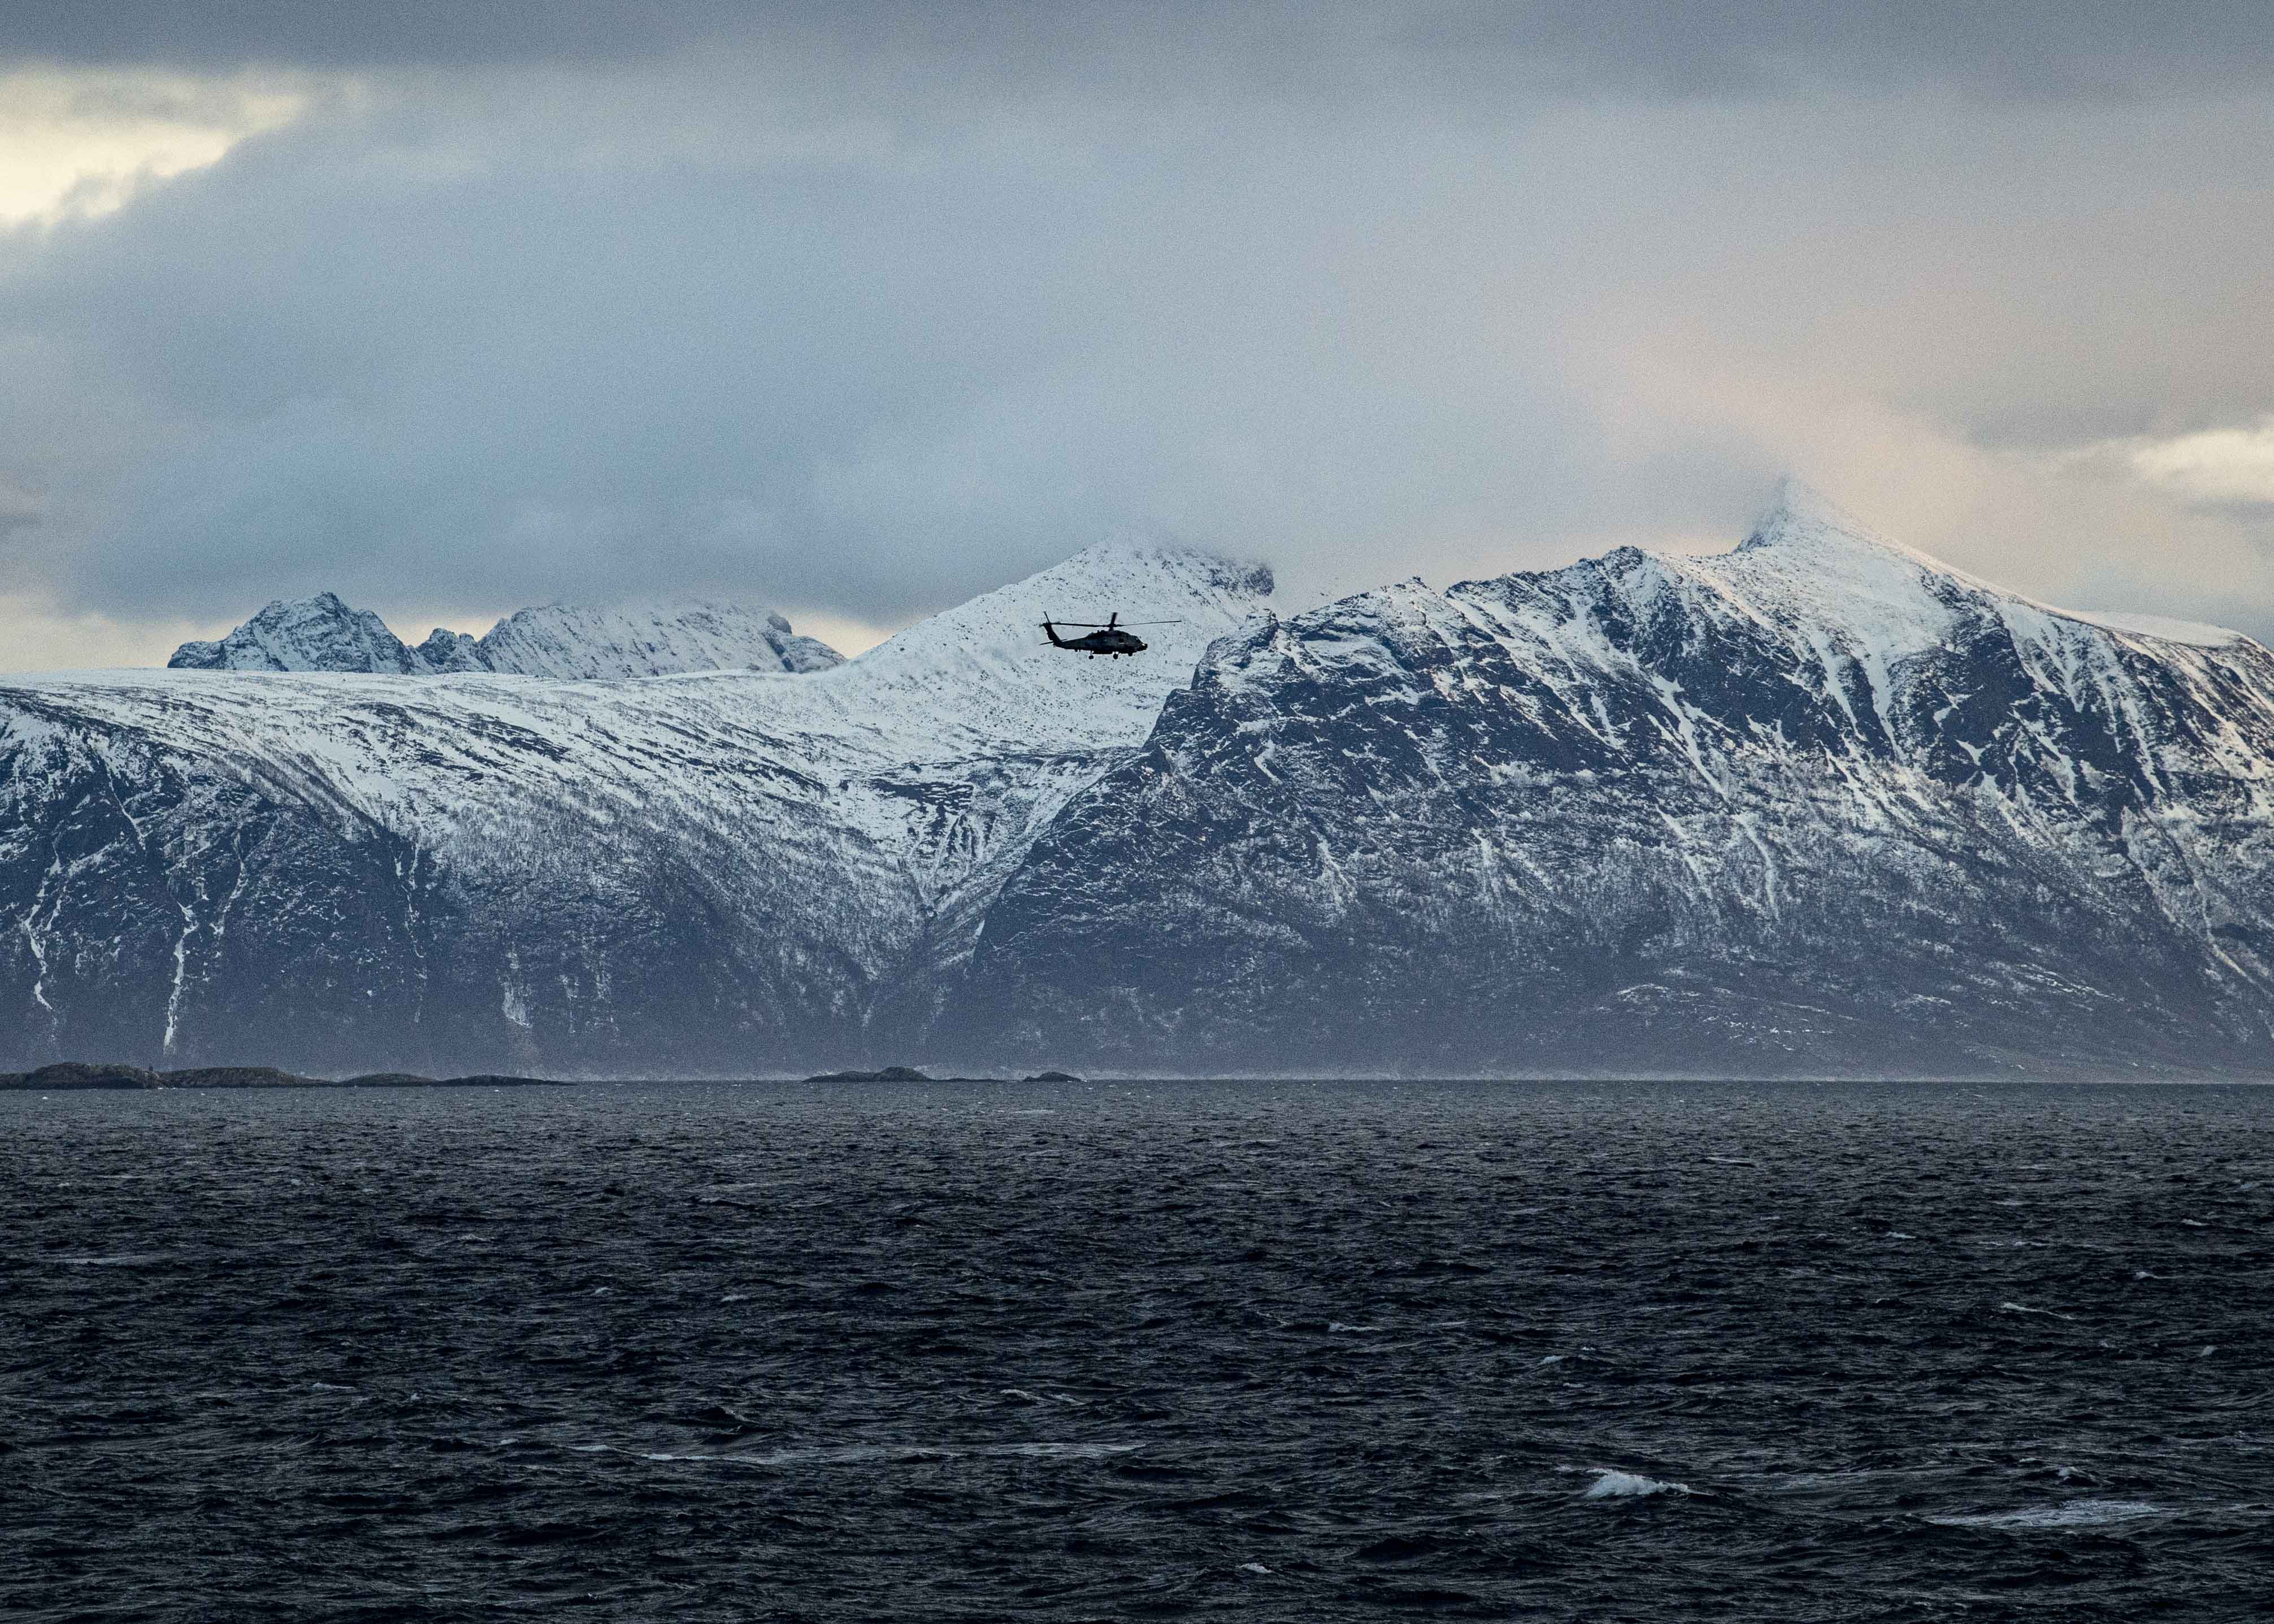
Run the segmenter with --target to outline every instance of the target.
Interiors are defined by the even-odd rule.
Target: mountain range
[[[797,635],[779,613],[737,604],[701,602],[609,607],[554,605],[523,609],[500,621],[480,638],[438,627],[418,646],[406,645],[372,611],[353,609],[335,594],[325,592],[300,599],[274,601],[221,640],[184,643],[168,661],[169,669],[284,672],[349,672],[403,676],[486,673],[594,680],[625,679],[717,669],[811,672],[840,664],[842,656],[817,639]]]
[[[95,1056],[164,1066],[266,1063],[298,1070],[749,1075],[882,1060],[1183,1072],[1764,1075],[2259,1074],[2274,1058],[2274,655],[2232,631],[2052,609],[1909,552],[1795,486],[1734,552],[1709,557],[1637,551],[1435,590],[1411,581],[1279,618],[1268,571],[1186,548],[1111,544],[929,620],[843,664],[624,678],[563,628],[545,675],[186,669],[0,678],[0,1067]],[[1162,626],[1145,657],[1092,661],[1047,648],[1034,622],[1110,608]]]

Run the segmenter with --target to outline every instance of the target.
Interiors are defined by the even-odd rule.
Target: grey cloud
[[[26,357],[0,412],[0,444],[45,458],[76,493],[85,534],[12,556],[15,575],[74,603],[227,617],[267,597],[328,587],[382,605],[409,580],[484,612],[544,597],[730,585],[787,603],[885,620],[979,590],[1128,524],[1281,553],[1406,545],[1428,564],[1428,510],[1451,499],[1489,529],[1579,504],[1593,431],[1536,331],[1480,351],[1461,286],[1433,287],[1427,236],[1396,240],[1414,177],[1444,155],[1367,132],[1249,131],[1252,146],[970,142],[772,157],[769,132],[727,114],[696,146],[625,154],[614,139],[644,118],[646,86],[613,107],[471,131],[425,107],[281,132],[113,216],[19,239],[0,289],[0,325]],[[58,435],[42,421],[70,400],[101,432]]]
[[[1938,79],[2003,94],[2143,94],[2262,79],[2274,65],[2274,35],[2260,0],[1406,0],[1402,5],[1231,0],[838,0],[756,5],[724,0],[549,0],[549,4],[489,4],[446,0],[313,5],[304,0],[135,0],[94,6],[74,0],[17,0],[0,31],[0,56],[70,63],[222,68],[248,64],[352,70],[631,64],[705,51],[795,56],[850,74],[911,71],[952,81],[1119,83],[1161,95],[1230,80],[1249,94],[1361,95],[1387,83],[1495,94],[1548,85],[1677,94],[1753,94],[1842,82],[1899,86]]]
[[[34,494],[4,478],[0,478],[0,541],[4,541],[11,532],[30,528],[38,523],[42,515],[43,505]]]

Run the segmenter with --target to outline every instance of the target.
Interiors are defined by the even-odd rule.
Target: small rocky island
[[[850,1070],[818,1074],[804,1079],[810,1083],[999,1083],[1009,1079],[988,1077],[933,1077],[918,1069],[902,1065],[893,1065],[873,1071]],[[1073,1074],[1057,1071],[1046,1071],[1018,1079],[1028,1083],[1079,1083],[1084,1079]]]
[[[0,1090],[52,1092],[72,1090],[147,1090],[165,1088],[404,1087],[569,1086],[556,1079],[486,1074],[437,1079],[403,1072],[375,1072],[342,1079],[301,1076],[270,1067],[207,1067],[160,1071],[129,1064],[67,1062],[51,1064],[29,1072],[0,1072]]]

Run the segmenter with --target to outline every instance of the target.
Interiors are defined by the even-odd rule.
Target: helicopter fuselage
[[[1043,626],[1052,647],[1070,651],[1085,652],[1093,657],[1103,655],[1116,658],[1145,651],[1148,644],[1130,632],[1112,625],[1070,639],[1059,636],[1054,625],[1046,620]]]

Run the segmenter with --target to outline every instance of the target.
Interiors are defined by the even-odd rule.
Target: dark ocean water
[[[56,1619],[2246,1619],[2274,1597],[2274,1090],[2205,1087],[1239,1084],[922,1088],[601,1085],[560,1090],[0,1096],[0,1613]]]

